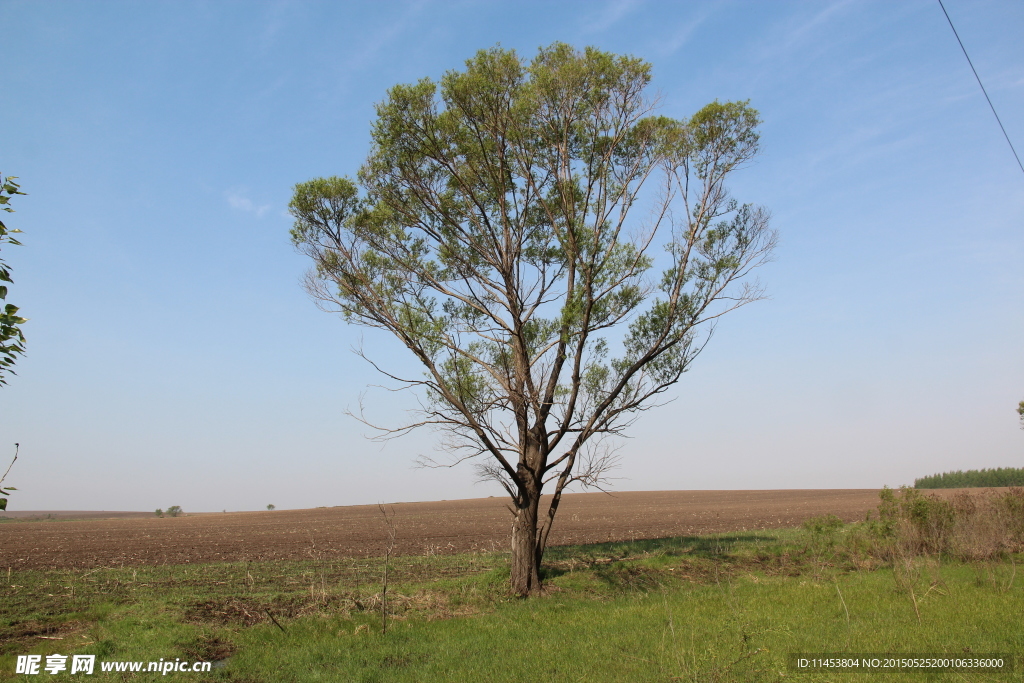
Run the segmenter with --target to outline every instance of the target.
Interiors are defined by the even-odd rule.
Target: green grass
[[[835,526],[826,522],[803,529],[551,548],[545,565],[547,594],[524,601],[507,596],[507,557],[495,554],[395,558],[391,569],[389,633],[381,634],[380,560],[337,560],[13,573],[0,605],[0,680],[12,679],[16,654],[95,653],[99,660],[220,659],[222,666],[210,674],[168,674],[166,680],[287,681],[860,681],[862,674],[799,674],[785,668],[789,652],[1024,653],[1024,593],[1015,571],[1020,558],[969,564],[924,557],[892,570],[864,551],[862,525]],[[872,674],[871,681],[903,680],[954,681],[1009,680],[1007,675],[951,674]],[[133,675],[95,673],[93,680],[129,680]],[[51,680],[76,679],[80,676],[41,674]]]
[[[438,622],[406,621],[385,637],[377,633],[354,633],[351,620],[326,617],[306,622],[293,633],[284,634],[265,628],[247,634],[258,647],[243,647],[231,666],[250,680],[453,681],[607,681],[822,680],[820,676],[801,676],[786,671],[787,652],[962,652],[967,648],[976,652],[1021,651],[1021,634],[1006,626],[1018,622],[1022,602],[1005,600],[1006,594],[988,594],[975,585],[972,572],[950,570],[945,595],[933,594],[921,601],[922,620],[919,624],[909,600],[895,594],[889,572],[855,573],[833,581],[772,577],[742,576],[711,585],[677,586],[582,601],[578,595],[559,593],[534,601],[513,603],[479,617]],[[847,621],[840,590],[851,615]]]

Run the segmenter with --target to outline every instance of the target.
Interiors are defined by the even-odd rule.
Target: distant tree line
[[[1024,486],[1024,468],[1015,468],[1007,467],[975,470],[948,472],[915,479],[914,488],[921,489],[959,488],[982,487],[997,487]]]

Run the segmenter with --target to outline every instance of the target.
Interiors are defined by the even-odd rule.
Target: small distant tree
[[[164,517],[164,512],[163,510],[159,508],[155,510],[155,515],[158,517]]]
[[[1017,408],[1017,412],[1018,412],[1021,425],[1021,428],[1024,429],[1024,399],[1019,404]]]
[[[175,505],[169,507],[166,512],[167,515],[171,517],[175,517],[179,516],[184,512],[180,506]]]
[[[541,561],[562,493],[571,482],[600,487],[613,460],[601,439],[619,434],[679,379],[705,345],[716,318],[763,296],[760,287],[744,278],[769,258],[776,240],[766,209],[732,200],[725,179],[753,158],[758,149],[758,113],[745,102],[712,102],[685,120],[655,115],[655,101],[645,94],[652,70],[644,60],[555,43],[528,61],[502,48],[479,51],[463,70],[393,88],[377,107],[370,154],[355,180],[323,177],[296,185],[291,205],[294,244],[314,262],[306,284],[312,296],[350,322],[391,332],[422,363],[423,377],[391,378],[423,391],[423,412],[409,425],[380,432],[386,438],[426,424],[443,430],[447,449],[461,459],[483,457],[478,473],[501,483],[512,500],[512,590],[522,597],[539,590]],[[553,488],[545,510],[541,509],[542,491]]]
[[[268,504],[266,507],[266,508],[268,511],[272,511],[276,509],[276,506],[272,504]]]
[[[8,291],[7,283],[13,283],[9,268],[0,257],[0,385],[6,384],[5,373],[16,374],[11,369],[18,355],[23,355],[25,350],[25,338],[20,327],[28,320],[17,315],[19,308],[11,304],[4,304]],[[0,173],[0,206],[6,213],[15,211],[8,205],[11,197],[26,194],[20,191],[16,177],[5,177]],[[9,229],[0,220],[0,250],[4,244],[20,245],[21,243],[9,235],[21,232],[17,229]]]

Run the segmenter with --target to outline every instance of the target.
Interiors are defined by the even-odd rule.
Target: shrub
[[[802,526],[807,531],[816,536],[831,536],[845,524],[840,518],[831,514],[814,517],[805,521]]]
[[[960,493],[948,500],[933,495],[923,495],[915,489],[901,487],[898,493],[885,487],[880,494],[879,521],[872,527],[877,541],[876,552],[887,560],[925,554],[945,554],[963,560],[995,559],[1008,553],[1024,550],[1024,489],[1012,488],[1007,492],[979,494]]]

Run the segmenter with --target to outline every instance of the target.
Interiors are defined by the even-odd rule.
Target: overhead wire
[[[964,46],[942,1],[938,0],[941,8],[964,54],[987,101],[1019,166],[1024,173],[1024,165],[1021,161],[991,100]]]

